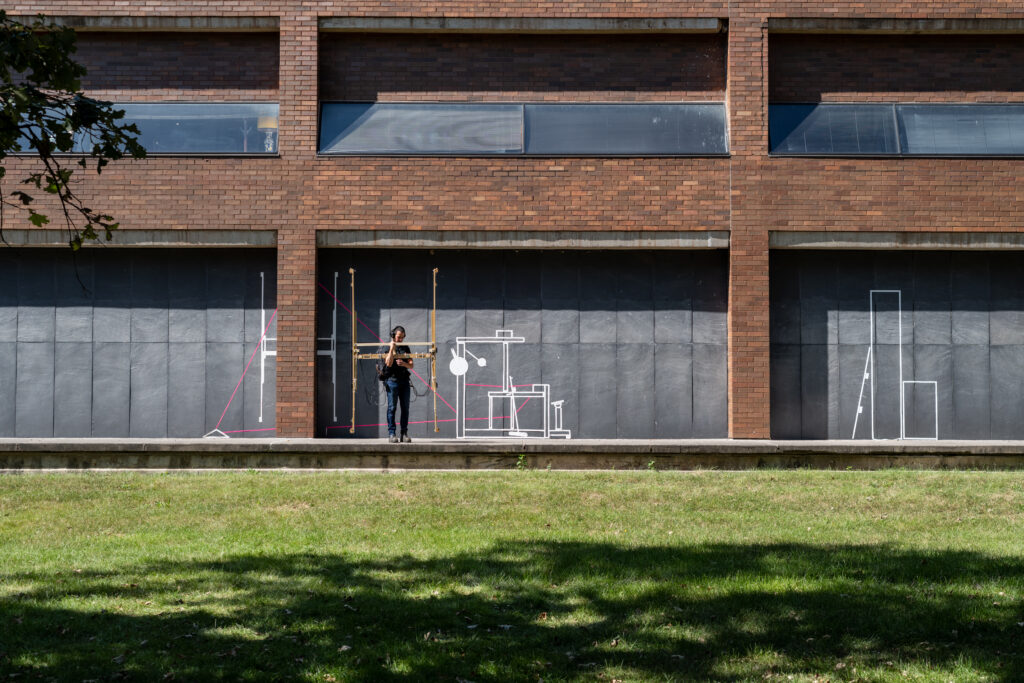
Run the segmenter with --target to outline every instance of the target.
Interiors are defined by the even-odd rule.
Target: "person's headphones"
[[[406,330],[403,326],[399,325],[394,327],[391,331],[390,336],[392,340],[394,339],[396,334],[400,331],[404,334],[406,334]]]

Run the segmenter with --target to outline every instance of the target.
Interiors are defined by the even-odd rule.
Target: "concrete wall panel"
[[[771,266],[772,364],[772,433],[775,438],[851,438],[856,419],[856,438],[870,438],[873,419],[875,438],[934,438],[937,424],[940,439],[1024,439],[1024,398],[1018,388],[1024,384],[1024,358],[1018,355],[1024,344],[1024,297],[1018,285],[1024,284],[1024,258],[1019,253],[959,252],[833,252],[830,263],[818,251],[773,253]],[[791,320],[796,306],[801,310],[800,364],[796,364]],[[828,331],[832,317],[838,320],[838,346]],[[834,280],[839,283],[837,298],[826,296]],[[809,341],[829,340],[824,346]]]
[[[17,344],[9,341],[0,342],[0,386],[5,388],[16,387],[17,361]],[[9,435],[14,433],[15,429],[16,403],[16,393],[7,389],[0,392],[0,433]]]
[[[214,427],[244,369],[243,353],[253,353],[276,304],[275,258],[268,250],[219,250],[215,254],[198,250],[84,249],[73,256],[69,251],[25,248],[2,256],[0,271],[0,339],[16,340],[16,344],[3,346],[0,371],[0,435],[85,437],[164,436],[199,437]],[[221,428],[233,431],[274,426],[274,358],[256,356]],[[230,354],[206,350],[208,332],[216,339],[229,339]],[[264,423],[258,423],[261,370],[264,401]],[[262,431],[250,435],[272,435]]]
[[[17,405],[15,430],[14,437],[47,437],[53,435],[54,379],[54,342],[26,342],[19,344],[17,359],[16,401]]]
[[[81,342],[60,342],[55,343],[54,372],[54,406],[53,437],[75,437],[92,434],[92,377],[93,351],[92,344],[87,341]],[[89,327],[91,332],[91,320]]]
[[[726,435],[726,260],[720,252],[546,251],[387,251],[324,249],[320,254],[320,283],[332,289],[334,272],[357,271],[356,291],[360,342],[371,341],[382,322],[404,325],[412,342],[428,338],[431,269],[438,266],[438,378],[440,437],[456,436],[454,405],[458,380],[448,371],[457,336],[492,337],[497,330],[511,330],[525,342],[510,345],[510,373],[516,385],[549,384],[547,415],[554,416],[551,402],[562,401],[563,426],[578,438],[676,438]],[[317,357],[318,436],[348,436],[349,411],[334,415],[334,387],[338,389],[338,405],[351,403],[349,347],[339,346],[337,375],[332,371],[330,357]],[[467,348],[466,427],[486,425],[488,393],[502,387],[500,345],[483,344]],[[371,361],[362,361],[358,370],[357,436],[385,436],[385,398],[373,376]],[[432,436],[432,399],[427,390],[428,362],[416,363],[423,380],[413,378],[412,437]],[[351,318],[321,287],[318,298],[318,338],[331,336],[333,307],[337,309],[339,330],[351,326]],[[545,415],[537,399],[518,403],[523,425]],[[347,303],[350,294],[347,279],[342,280],[338,298]],[[484,358],[482,367],[471,354]]]

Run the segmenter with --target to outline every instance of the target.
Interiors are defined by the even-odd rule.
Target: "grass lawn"
[[[294,680],[327,681],[445,680],[450,681],[1024,681],[1024,473],[782,471],[666,473],[508,471],[452,473],[256,473],[19,475],[0,477],[0,680]]]

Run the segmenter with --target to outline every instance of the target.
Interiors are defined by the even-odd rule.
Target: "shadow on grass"
[[[631,548],[608,544],[537,542],[500,544],[480,552],[424,560],[409,557],[356,562],[336,555],[242,556],[207,562],[165,562],[106,573],[72,572],[0,575],[8,585],[24,588],[0,602],[0,673],[22,678],[172,680],[401,680],[592,680],[596,679],[742,680],[789,673],[823,673],[833,680],[887,677],[899,678],[901,666],[954,677],[956,670],[1003,681],[1024,680],[1022,612],[1016,597],[1024,584],[1024,563],[966,552],[919,553],[876,546],[735,545]]]

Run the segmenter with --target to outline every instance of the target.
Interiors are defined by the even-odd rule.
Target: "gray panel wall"
[[[953,439],[1024,439],[1024,261],[1024,254],[1009,252],[879,252],[773,252],[771,259],[771,379],[772,437],[851,439],[886,438],[939,437]]]
[[[457,336],[491,336],[499,329],[510,329],[526,343],[511,346],[511,373],[515,384],[550,384],[550,401],[563,400],[564,425],[577,438],[660,438],[725,437],[727,428],[726,343],[727,258],[724,252],[562,251],[487,251],[325,250],[320,252],[318,297],[317,436],[348,437],[351,406],[351,333],[349,267],[356,268],[357,341],[372,342],[386,338],[393,325],[404,325],[410,341],[428,341],[432,267],[438,267],[438,394],[454,406],[456,379],[448,369]],[[357,437],[386,435],[386,399],[371,361],[359,362],[356,413]],[[433,432],[431,395],[428,390],[429,362],[423,359],[415,364],[423,380],[414,377],[410,432],[413,437],[455,437],[454,409],[438,400],[439,435]],[[471,366],[467,396],[467,417],[484,423],[487,413],[487,392],[501,383],[500,364],[492,352],[485,367]],[[534,400],[519,413],[520,426],[541,420],[541,408]],[[337,315],[337,374],[332,370],[329,352],[335,311]],[[335,271],[338,275],[337,303],[333,300]]]
[[[276,306],[276,262],[271,250],[196,250],[86,249],[73,256],[67,249],[0,249],[0,436],[39,437],[198,437],[213,429],[224,414],[220,430],[246,436],[272,436],[274,423],[274,356],[264,362],[262,422],[260,416],[261,355],[252,356],[261,336],[261,298],[267,321]],[[253,361],[226,414],[225,408],[251,356]],[[275,337],[276,324],[267,336]]]

